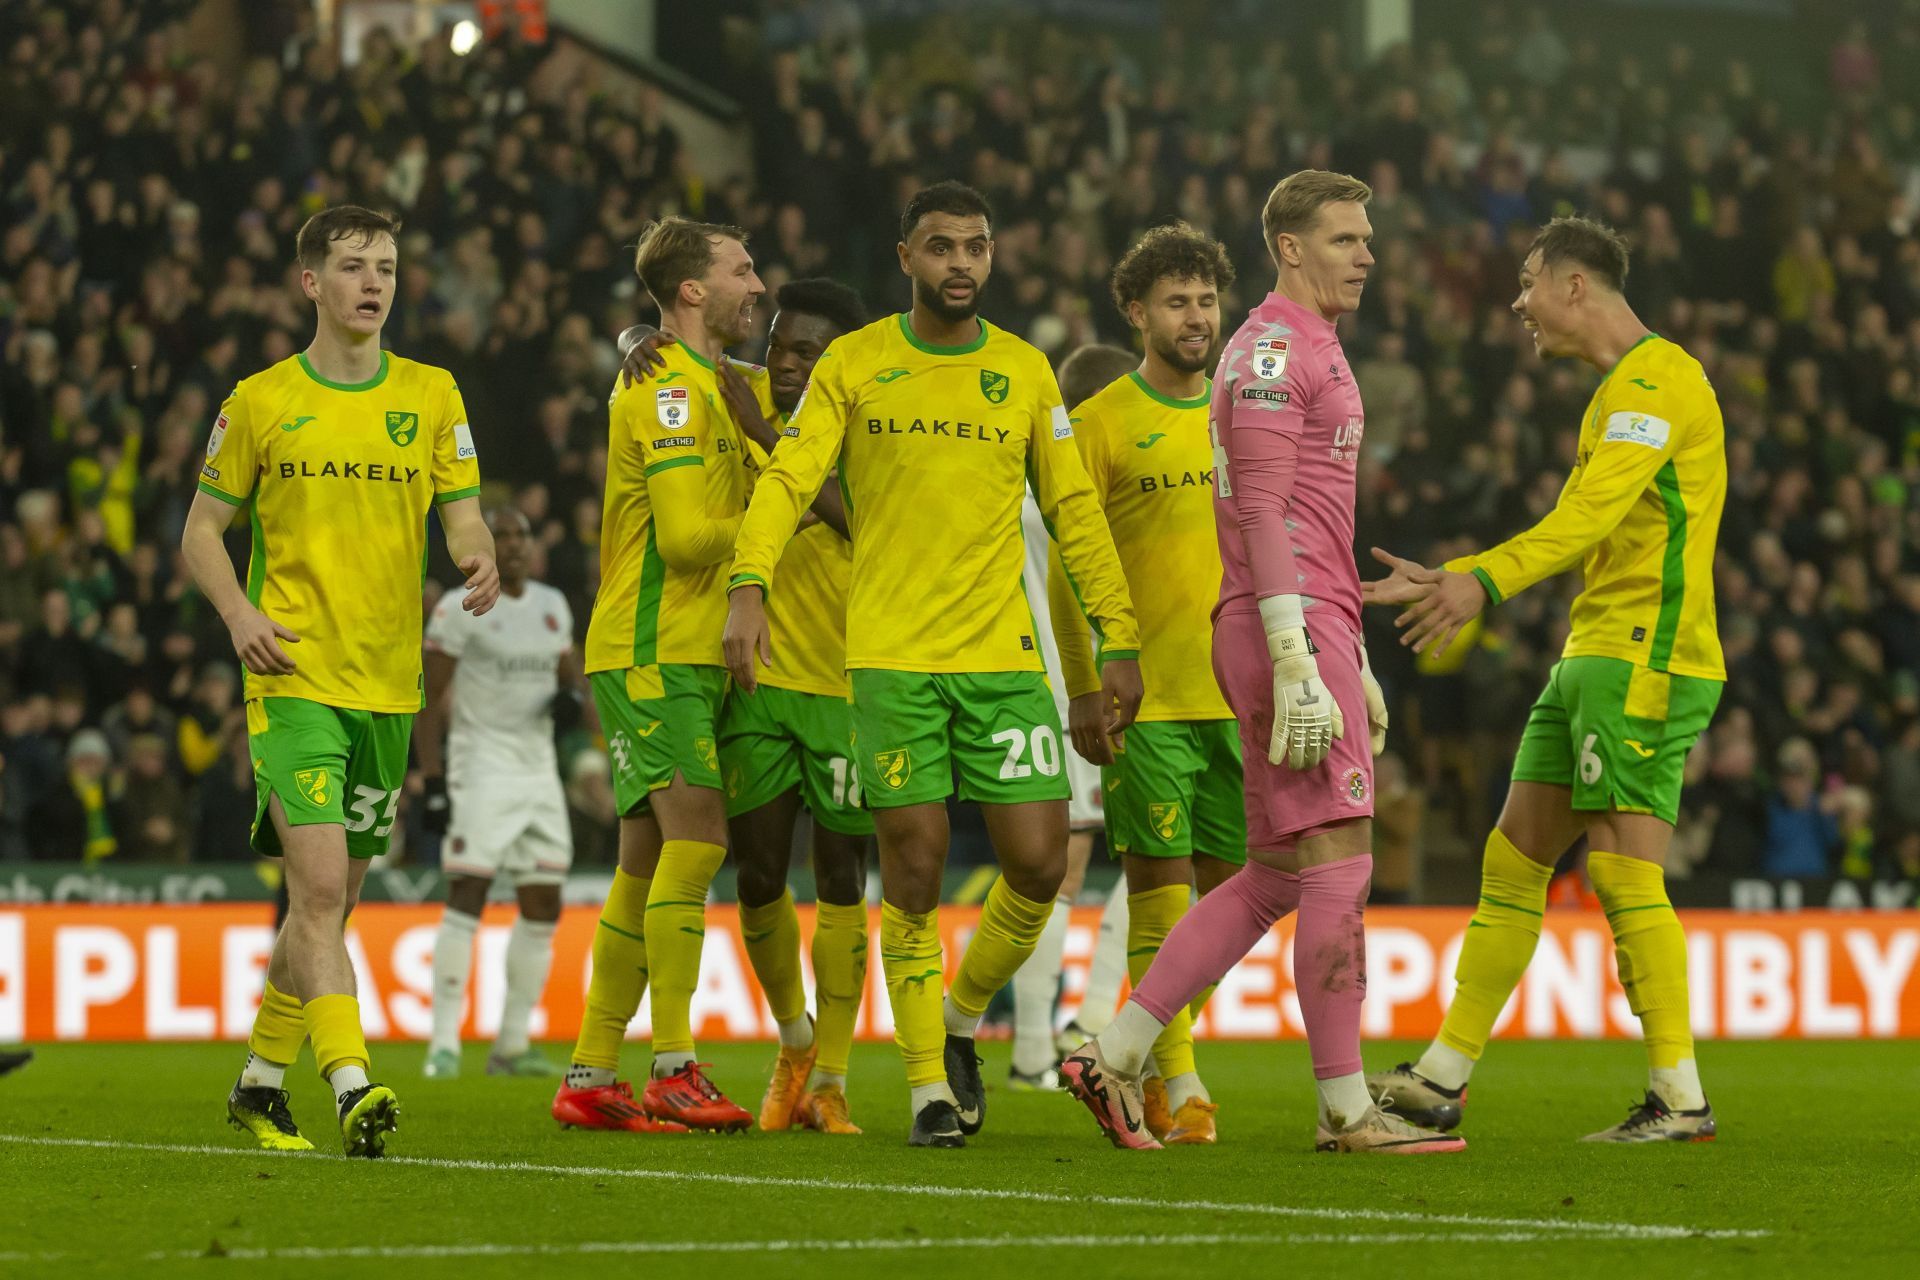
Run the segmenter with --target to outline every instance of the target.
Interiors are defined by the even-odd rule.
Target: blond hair
[[[712,265],[716,239],[732,239],[745,244],[749,234],[739,227],[699,222],[676,215],[669,215],[652,224],[642,233],[635,251],[635,271],[657,306],[663,310],[678,305],[678,290],[685,281],[701,279]]]
[[[1312,228],[1318,221],[1322,207],[1330,203],[1345,202],[1368,203],[1373,195],[1370,185],[1349,175],[1310,169],[1295,172],[1277,183],[1268,196],[1262,211],[1263,232],[1268,250],[1277,259],[1277,237],[1282,233],[1300,234]]]

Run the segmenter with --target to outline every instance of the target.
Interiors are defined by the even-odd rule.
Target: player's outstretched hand
[[[1106,734],[1107,698],[1104,689],[1083,694],[1070,700],[1068,711],[1068,729],[1075,750],[1091,764],[1098,766],[1114,764],[1113,742]]]
[[[1379,562],[1391,568],[1393,572],[1387,578],[1363,582],[1361,586],[1363,604],[1392,605],[1408,604],[1424,599],[1439,582],[1442,571],[1426,569],[1417,562],[1395,556],[1381,548],[1373,547],[1370,554]]]
[[[665,369],[666,363],[660,353],[661,349],[678,341],[670,330],[653,328],[645,325],[634,325],[623,331],[618,340],[623,359],[621,378],[623,388],[645,379],[656,369]]]
[[[757,689],[756,658],[761,666],[771,667],[773,660],[770,632],[764,609],[764,591],[758,584],[748,583],[730,590],[729,609],[723,636],[723,658],[736,686],[750,694]]]
[[[272,620],[255,608],[249,607],[244,615],[230,625],[230,633],[235,652],[250,672],[257,675],[286,675],[296,671],[296,665],[281,647],[279,641],[297,644],[301,638],[289,629]]]
[[[497,601],[500,589],[497,567],[492,557],[476,553],[459,562],[459,568],[466,577],[466,593],[462,601],[463,609],[477,616],[487,614]]]
[[[1413,604],[1396,618],[1396,626],[1404,630],[1400,643],[1412,646],[1416,653],[1426,653],[1430,646],[1434,657],[1443,655],[1460,630],[1479,615],[1487,603],[1486,589],[1474,574],[1443,571],[1439,582],[1427,596]]]
[[[1105,708],[1105,732],[1108,738],[1116,741],[1134,722],[1144,696],[1144,684],[1137,659],[1116,659],[1105,661],[1101,669],[1102,687],[1101,692]]]

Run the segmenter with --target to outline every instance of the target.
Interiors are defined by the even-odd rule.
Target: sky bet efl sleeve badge
[[[677,430],[689,420],[689,388],[685,386],[670,386],[656,388],[656,415],[661,426],[671,430]]]
[[[1254,342],[1252,367],[1254,376],[1259,380],[1268,381],[1278,379],[1284,374],[1288,358],[1289,342],[1286,338],[1260,338]]]

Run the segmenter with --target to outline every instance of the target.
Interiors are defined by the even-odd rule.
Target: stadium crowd
[[[1024,18],[981,28],[947,17],[916,25],[913,44],[844,3],[778,0],[723,24],[733,59],[709,75],[746,107],[755,177],[708,185],[650,92],[619,104],[586,81],[543,75],[543,51],[505,38],[456,57],[443,39],[411,48],[376,30],[350,67],[302,22],[257,30],[243,71],[227,75],[183,39],[185,1],[19,0],[0,9],[0,859],[244,859],[253,797],[237,667],[224,629],[188,584],[176,551],[207,429],[233,382],[304,347],[312,326],[291,259],[294,230],[318,207],[353,200],[405,218],[390,344],[459,378],[493,499],[517,503],[538,530],[537,576],[566,592],[583,627],[595,585],[607,390],[618,366],[613,334],[649,313],[626,253],[647,220],[669,210],[747,226],[766,283],[824,272],[861,285],[876,308],[905,299],[891,253],[899,193],[923,179],[960,175],[987,191],[998,211],[995,275],[985,313],[1059,358],[1083,342],[1132,339],[1106,297],[1110,264],[1145,227],[1179,216],[1220,236],[1241,272],[1229,325],[1268,282],[1258,209],[1272,180],[1299,166],[1337,167],[1371,181],[1378,266],[1346,339],[1368,405],[1359,537],[1429,563],[1501,540],[1546,512],[1565,477],[1592,371],[1535,361],[1507,307],[1532,227],[1559,212],[1596,212],[1629,233],[1636,251],[1627,290],[1641,317],[1707,366],[1726,414],[1730,491],[1717,580],[1730,679],[1717,719],[1692,759],[1677,861],[1717,873],[1920,877],[1920,174],[1920,120],[1889,88],[1920,76],[1920,15],[1842,31],[1829,50],[1808,49],[1820,112],[1789,123],[1758,68],[1684,43],[1627,61],[1559,31],[1543,10],[1487,5],[1470,32],[1430,29],[1368,63],[1332,23],[1257,39],[1203,26],[1096,32]],[[1375,616],[1369,646],[1392,703],[1403,790],[1429,797],[1437,830],[1477,833],[1492,819],[1526,707],[1558,650],[1575,582],[1562,578],[1502,606],[1446,657],[1415,662]],[[579,740],[566,755],[582,862],[611,860],[605,760]],[[436,550],[426,603],[453,572]]]

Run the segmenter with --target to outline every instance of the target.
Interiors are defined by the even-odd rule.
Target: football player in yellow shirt
[[[752,479],[744,440],[723,404],[715,373],[725,347],[746,338],[754,305],[764,291],[739,229],[669,216],[645,231],[636,250],[636,272],[677,340],[662,350],[664,366],[613,393],[601,549],[601,579],[588,631],[584,665],[608,742],[621,825],[619,864],[594,937],[592,972],[579,1039],[551,1112],[563,1124],[644,1132],[745,1129],[753,1118],[715,1087],[695,1060],[690,1005],[698,981],[708,889],[727,852],[727,823],[717,744],[727,684],[719,643],[725,612],[725,572]],[[651,983],[654,1065],[641,1100],[616,1075],[625,1029]]]
[[[1430,570],[1375,550],[1394,574],[1366,587],[1368,602],[1406,606],[1403,643],[1438,652],[1487,607],[1578,564],[1585,587],[1572,606],[1571,634],[1523,733],[1505,806],[1486,846],[1481,897],[1457,967],[1458,990],[1437,1039],[1420,1059],[1370,1079],[1388,1108],[1413,1121],[1448,1128],[1459,1122],[1468,1077],[1537,943],[1552,866],[1580,834],[1588,836],[1588,873],[1613,930],[1620,977],[1641,1025],[1649,1059],[1649,1087],[1626,1120],[1587,1139],[1621,1143],[1709,1140],[1717,1130],[1693,1057],[1685,936],[1664,887],[1663,862],[1674,831],[1686,755],[1714,713],[1725,679],[1714,606],[1713,561],[1726,490],[1724,428],[1716,397],[1699,363],[1679,346],[1648,331],[1621,294],[1628,266],[1626,242],[1609,228],[1582,218],[1556,218],[1538,234],[1523,264],[1515,310],[1542,356],[1576,356],[1604,374],[1584,417],[1575,465],[1554,509],[1533,528],[1488,551]]]
[[[851,764],[844,653],[845,615],[851,560],[844,511],[836,486],[827,485],[813,501],[813,520],[790,542],[779,568],[789,587],[769,607],[769,623],[783,659],[763,676],[766,697],[728,699],[718,740],[745,948],[776,1019],[782,1046],[758,1118],[763,1130],[803,1127],[830,1134],[856,1134],[845,1095],[847,1064],[867,973],[866,855],[873,829]],[[760,468],[783,437],[814,365],[832,340],[867,323],[864,305],[856,292],[828,278],[788,281],[777,293],[766,367],[724,359],[715,368],[721,397]],[[806,1015],[798,915],[786,882],[796,822],[803,806],[811,816],[817,911],[812,947],[818,1019]],[[643,380],[677,341],[670,331],[635,325],[625,359],[625,379]]]
[[[289,1114],[283,1074],[309,1036],[320,1069],[334,1091],[346,1154],[379,1157],[399,1111],[393,1090],[368,1078],[369,1060],[343,931],[371,859],[386,851],[406,773],[411,722],[422,700],[420,587],[428,511],[437,509],[450,553],[466,578],[465,609],[484,615],[499,596],[493,541],[480,509],[477,456],[459,391],[447,371],[385,353],[379,341],[394,290],[397,221],[356,206],[335,206],[311,217],[296,238],[302,286],[318,313],[314,341],[305,351],[239,383],[220,409],[182,539],[182,553],[197,585],[220,615],[246,668],[246,713],[258,795],[254,849],[283,859],[290,909],[275,944],[243,1074],[228,1098],[229,1120],[269,1149],[309,1149]],[[241,510],[248,514],[253,544],[245,587],[237,581],[221,537]]]
[[[775,662],[760,674],[755,695],[730,698],[722,726],[720,755],[735,855],[742,933],[748,956],[775,1015],[782,1046],[759,1112],[759,1127],[770,1131],[799,1126],[832,1134],[856,1134],[845,1093],[848,1060],[867,975],[866,866],[874,819],[860,804],[860,781],[851,758],[845,655],[846,611],[852,555],[837,487],[828,484],[813,503],[820,521],[807,524],[788,544],[777,569],[784,588],[766,602]],[[781,442],[817,361],[832,341],[866,325],[866,310],[857,293],[830,279],[806,279],[780,286],[764,369],[721,371],[728,405],[761,461]],[[787,880],[796,823],[803,807],[812,818],[811,846],[817,901],[812,951],[818,1019],[808,1018],[801,970],[799,921]]]
[[[1069,728],[1077,751],[1101,768],[1109,853],[1121,860],[1129,889],[1126,961],[1136,984],[1188,907],[1195,887],[1203,895],[1245,865],[1247,841],[1238,728],[1212,674],[1212,616],[1221,570],[1213,497],[1210,379],[1220,328],[1219,291],[1233,282],[1234,271],[1220,243],[1182,222],[1150,229],[1123,257],[1113,272],[1112,295],[1120,311],[1143,336],[1144,354],[1138,368],[1075,408],[1073,435],[1108,521],[1140,621],[1142,669],[1147,692],[1135,724],[1122,739],[1109,739],[1087,626],[1062,572],[1050,579],[1051,611],[1069,697]],[[1215,1105],[1196,1071],[1192,1026],[1203,997],[1169,1023],[1152,1048],[1156,1067],[1145,1082],[1146,1124],[1155,1137],[1168,1144],[1203,1144],[1215,1141]]]
[[[807,506],[837,464],[854,548],[846,645],[855,761],[866,804],[875,812],[883,890],[881,951],[911,1095],[913,1146],[958,1147],[984,1120],[984,1099],[973,1041],[987,1002],[1032,952],[1063,876],[1068,799],[1058,717],[1044,680],[1030,610],[1022,590],[1021,503],[1029,482],[1101,638],[1109,733],[1125,730],[1139,704],[1138,629],[1116,554],[1084,473],[1051,369],[1040,352],[977,315],[992,259],[991,210],[976,190],[948,181],[916,193],[903,215],[898,261],[913,283],[913,307],[837,340],[820,359],[784,442],[759,480],[733,563],[725,648],[736,683],[749,697],[773,660],[764,597],[782,589],[775,565]],[[958,772],[960,799],[979,801],[1003,871],[986,896],[979,925],[943,1006],[943,958],[937,911],[948,843],[945,802]]]

